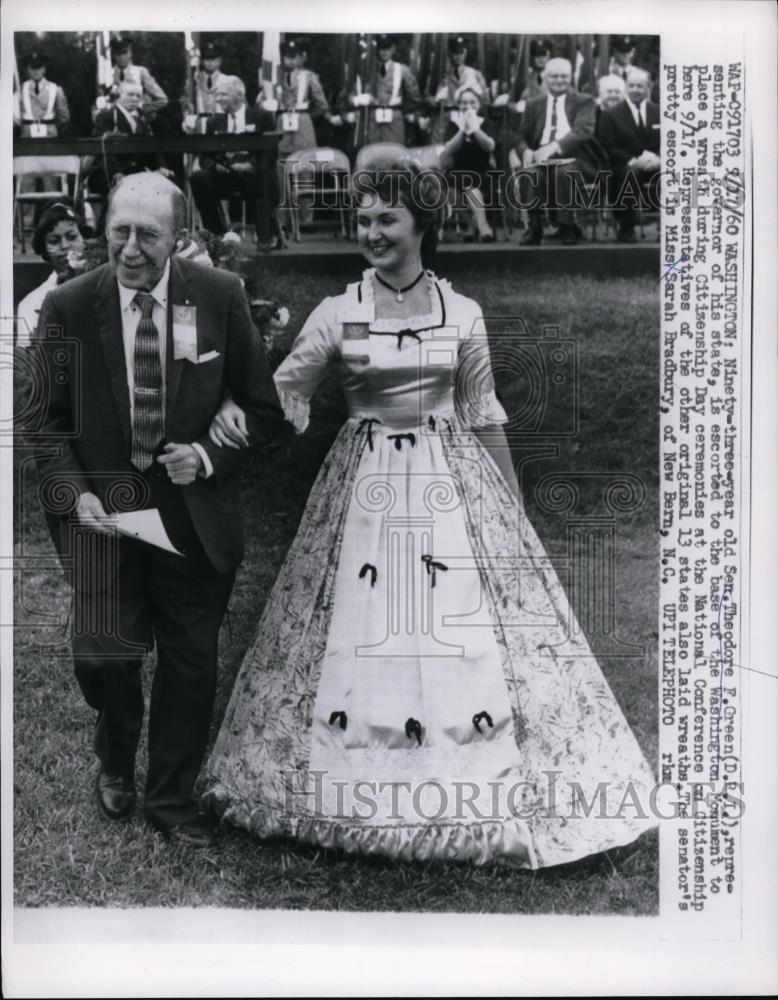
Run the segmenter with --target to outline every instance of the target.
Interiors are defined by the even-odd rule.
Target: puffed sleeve
[[[275,372],[274,379],[279,398],[287,420],[292,424],[299,435],[305,431],[309,423],[310,401],[329,363],[339,357],[340,330],[334,298],[326,298],[311,313],[294,342],[291,351]]]
[[[455,373],[454,392],[456,413],[464,426],[472,428],[482,428],[507,423],[508,418],[496,395],[485,323],[480,309],[473,303],[474,311],[465,325],[461,328],[463,336],[460,342]]]

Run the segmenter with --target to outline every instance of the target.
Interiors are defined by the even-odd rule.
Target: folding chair
[[[22,252],[26,253],[24,207],[29,204],[39,204],[70,196],[69,177],[75,177],[75,189],[77,193],[80,168],[79,157],[74,155],[62,156],[22,156],[13,158],[14,194],[14,221]],[[52,178],[56,184],[51,190],[37,191],[22,191],[22,184],[25,179],[34,178]]]
[[[339,150],[328,147],[303,149],[289,155],[283,162],[286,201],[290,214],[294,242],[300,242],[300,207],[297,199],[300,194],[317,196],[334,195],[333,205],[313,205],[312,210],[333,208],[338,211],[340,222],[340,235],[346,239],[348,235],[346,198],[350,189],[350,164],[347,155]]]

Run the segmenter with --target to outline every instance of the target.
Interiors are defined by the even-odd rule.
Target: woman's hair
[[[94,234],[83,222],[67,199],[63,199],[48,206],[42,214],[32,239],[32,247],[35,253],[45,260],[49,260],[46,250],[46,240],[50,232],[62,221],[68,221],[76,225],[83,237],[88,237]]]
[[[475,88],[468,84],[457,89],[454,95],[454,101],[459,102],[465,93],[471,93],[476,99],[480,108],[483,102],[482,94]]]
[[[411,159],[385,158],[370,160],[369,167],[355,171],[352,178],[354,207],[358,207],[363,198],[379,199],[388,205],[405,207],[414,217],[417,230],[423,233],[421,244],[422,264],[427,267],[437,247],[438,239],[438,220],[447,197],[445,179],[441,171],[422,169]]]

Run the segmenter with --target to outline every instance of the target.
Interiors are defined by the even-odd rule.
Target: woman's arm
[[[485,151],[491,153],[494,149],[496,145],[495,140],[480,128],[471,133],[477,144]]]
[[[502,474],[510,490],[515,497],[519,497],[519,486],[508,443],[503,428],[497,424],[481,428],[472,428],[473,433],[487,452],[488,452]]]

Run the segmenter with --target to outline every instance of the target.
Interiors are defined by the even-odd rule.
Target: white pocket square
[[[220,352],[213,350],[198,356],[198,364],[200,364],[214,360],[220,356]]]

